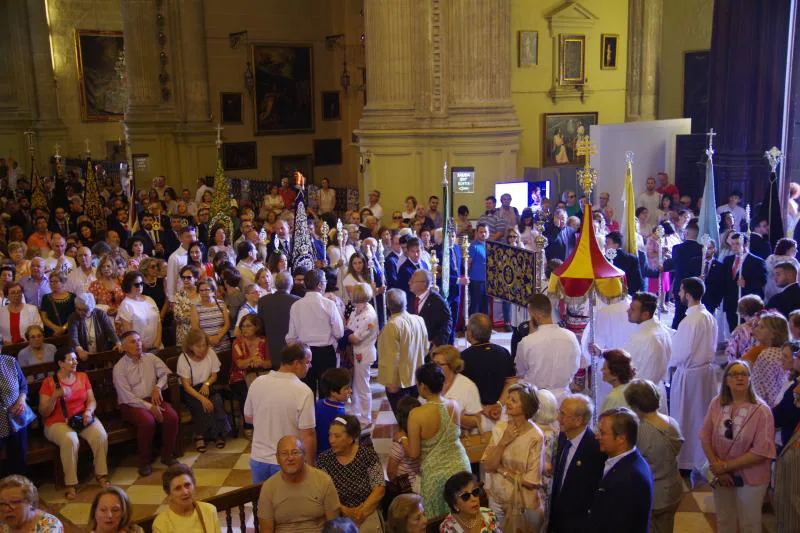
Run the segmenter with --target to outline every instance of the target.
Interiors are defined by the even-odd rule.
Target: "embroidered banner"
[[[486,242],[486,252],[487,256],[486,265],[487,294],[492,297],[501,299],[525,307],[529,298],[534,291],[535,254],[527,249],[514,247],[491,241]]]

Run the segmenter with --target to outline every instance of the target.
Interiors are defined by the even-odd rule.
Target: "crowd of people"
[[[765,220],[746,221],[736,192],[720,209],[721,244],[702,247],[692,203],[661,173],[637,199],[638,252],[626,254],[608,193],[600,192],[592,221],[600,248],[617,250],[612,262],[626,273],[627,298],[596,309],[592,342],[588,341],[586,304],[535,293],[524,308],[506,303],[495,322],[487,293],[486,242],[490,240],[532,250],[543,234],[549,272],[573,254],[588,200],[566,190],[557,204],[535,192],[531,206],[518,214],[509,196],[487,197],[478,221],[461,205],[454,225],[446,225],[437,196],[424,205],[409,195],[402,210],[384,211],[376,190],[361,211],[337,211],[336,196],[326,179],[308,201],[308,232],[314,254],[314,268],[294,266],[295,190],[286,178],[259,201],[239,198],[227,213],[233,224],[211,223],[211,184],[177,193],[158,177],[150,190],[137,191],[133,207],[115,180],[100,178],[102,223],[83,215],[82,179],[44,180],[47,206],[31,206],[29,184],[23,179],[5,197],[0,225],[0,333],[4,345],[26,343],[17,357],[0,355],[2,414],[0,432],[10,477],[0,480],[0,519],[12,529],[58,530],[56,518],[36,509],[36,489],[26,478],[27,428],[39,413],[46,438],[59,447],[68,501],[77,498],[79,437],[91,446],[99,493],[89,516],[94,531],[130,531],[130,502],[109,482],[108,439],[87,374],[78,369],[97,352],[119,351],[112,375],[121,417],[135,428],[140,475],[151,475],[154,457],[168,467],[162,480],[170,505],[153,523],[157,531],[219,530],[213,506],[195,500],[193,471],[178,462],[179,408],[165,400],[169,369],[156,352],[176,345],[180,350],[176,370],[197,453],[224,448],[234,426],[251,440],[250,467],[253,483],[262,483],[257,518],[263,531],[346,531],[351,524],[363,531],[423,531],[429,518],[441,521],[440,531],[671,531],[682,494],[681,470],[712,484],[720,531],[761,531],[761,504],[770,492],[781,532],[799,529],[800,387],[797,380],[800,306],[796,241],[782,238],[772,251]],[[385,471],[370,440],[373,417],[371,374],[374,368],[398,423]],[[497,322],[513,331],[511,351],[491,341]],[[449,278],[441,277],[443,231],[449,231]],[[24,367],[56,363],[54,375],[24,375]],[[42,380],[37,406],[28,406],[28,380]],[[220,387],[227,387],[236,401],[234,413],[225,409]],[[470,346],[460,351],[454,344],[459,329]],[[465,293],[469,299],[468,319],[459,324]],[[671,328],[659,320],[662,313],[675,311]],[[224,357],[230,357],[230,371],[220,383]]]

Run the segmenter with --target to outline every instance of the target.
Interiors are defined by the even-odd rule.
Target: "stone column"
[[[49,31],[45,9],[44,0],[28,2],[28,20],[31,39],[32,61],[37,90],[36,91],[39,123],[64,127],[59,117],[58,101],[49,38]]]
[[[157,36],[156,6],[154,0],[121,0],[127,72],[128,102],[125,115],[126,122],[152,121],[157,119],[162,100],[158,76],[160,63]]]
[[[414,83],[416,70],[413,41],[414,34],[412,30],[414,18],[419,15],[414,8],[419,0],[364,0],[364,19],[367,43],[366,52],[366,65],[368,76],[368,99],[361,121],[362,127],[379,128],[396,127],[402,124],[408,124],[413,112],[415,96]]]
[[[182,77],[184,108],[184,118],[187,123],[200,122],[210,125],[210,114],[208,72],[205,32],[204,7],[203,0],[180,0],[180,7],[180,32]]]
[[[644,121],[657,119],[658,101],[658,65],[661,47],[663,7],[662,0],[630,0],[629,6],[628,43],[628,61],[626,115],[626,121]]]

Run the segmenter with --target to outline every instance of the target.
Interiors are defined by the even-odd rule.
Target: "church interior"
[[[161,175],[174,190],[196,190],[199,177],[213,176],[219,163],[240,196],[300,171],[311,186],[327,178],[334,189],[347,191],[348,203],[365,205],[369,191],[380,190],[384,213],[403,209],[408,195],[424,198],[442,193],[443,168],[469,170],[455,183],[451,207],[465,205],[476,219],[500,183],[545,184],[552,199],[580,187],[576,171],[584,164],[575,144],[585,134],[597,142],[597,191],[610,191],[612,205],[621,215],[626,152],[634,151],[633,182],[637,195],[649,177],[662,173],[694,199],[703,195],[707,133],[713,129],[717,206],[734,190],[759,203],[770,183],[770,168],[763,153],[776,145],[785,154],[776,179],[783,199],[800,165],[792,150],[800,140],[800,54],[795,54],[798,0],[197,0],[1,0],[0,13],[0,157],[26,174],[53,175],[57,155],[69,169],[79,169],[88,157],[108,170],[132,163],[137,187],[147,189]],[[249,485],[248,441],[240,438],[202,456],[188,449],[181,461],[196,468],[198,498],[217,496]],[[123,487],[132,501],[136,518],[152,515],[166,506],[158,468],[149,478],[137,475],[132,447],[110,447],[109,460],[114,469],[109,481]],[[43,504],[62,519],[69,530],[84,531],[94,491],[82,490],[75,501],[65,501],[45,466],[33,469]],[[688,490],[676,517],[676,531],[698,533],[716,531],[711,489]],[[375,447],[385,460],[396,423],[381,387],[374,383]],[[254,530],[251,511],[243,528],[234,516],[235,531]],[[764,514],[764,531],[777,531],[773,516]],[[91,479],[89,461],[82,459],[81,472]],[[508,345],[511,335],[499,333],[495,342]]]

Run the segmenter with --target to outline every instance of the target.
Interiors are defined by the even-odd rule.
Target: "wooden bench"
[[[3,345],[0,350],[3,354],[12,356],[16,358],[18,354],[22,349],[26,348],[29,344],[28,342],[22,342],[20,343]],[[67,335],[62,335],[60,336],[49,337],[44,339],[44,343],[53,345],[58,349],[62,349],[68,345],[68,341],[69,339]]]
[[[257,516],[258,510],[258,500],[260,495],[261,483],[244,487],[212,497],[203,501],[214,505],[218,512],[224,513],[225,517],[225,524],[228,532],[233,531],[233,527],[238,527],[240,531],[244,531],[247,517],[247,503],[251,505],[255,533],[259,533],[260,529]],[[151,533],[153,523],[157,515],[153,515],[134,522],[141,527],[145,533]],[[238,524],[234,524],[234,510],[237,510],[238,520]]]

